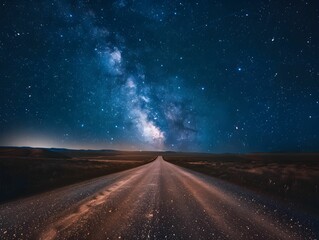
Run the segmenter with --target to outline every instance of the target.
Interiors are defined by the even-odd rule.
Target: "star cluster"
[[[107,148],[137,150],[166,150],[220,152],[292,151],[317,151],[319,146],[319,64],[318,60],[319,50],[319,4],[315,1],[232,1],[174,1],[136,0],[88,1],[47,0],[43,1],[2,1],[0,8],[1,17],[0,30],[0,145],[7,145],[82,148]]]

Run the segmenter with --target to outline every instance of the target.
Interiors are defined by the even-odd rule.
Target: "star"
[[[239,6],[235,1],[231,1],[232,9],[223,4],[190,2],[148,1],[147,5],[139,1],[115,1],[111,3],[87,1],[81,3],[77,1],[44,1],[44,5],[36,7],[23,1],[18,4],[6,4],[0,43],[0,79],[4,86],[0,91],[0,145],[16,144],[11,139],[28,139],[20,134],[38,129],[55,143],[63,142],[66,148],[75,144],[97,147],[114,148],[115,144],[145,150],[208,151],[212,152],[297,151],[318,151],[319,139],[312,134],[319,131],[319,126],[315,120],[319,114],[319,104],[317,60],[314,56],[319,46],[313,37],[317,35],[315,25],[319,14],[314,5],[305,7],[297,15],[295,7],[288,8],[284,3],[260,5],[243,3]]]

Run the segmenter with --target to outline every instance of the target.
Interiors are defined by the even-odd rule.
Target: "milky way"
[[[252,3],[235,1],[154,1],[150,0],[86,1],[47,0],[43,1],[5,1],[1,2],[0,69],[1,90],[0,99],[0,145],[9,145],[82,148],[103,148],[137,150],[165,150],[223,152],[279,151],[318,151],[319,85],[318,39],[319,8],[316,1],[284,2],[256,1]]]

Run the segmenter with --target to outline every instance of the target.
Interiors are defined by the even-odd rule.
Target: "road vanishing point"
[[[261,195],[242,187],[228,183],[213,177],[182,168],[167,162],[160,156],[152,162],[136,168],[98,178],[0,205],[0,239],[115,239],[266,239],[317,239],[319,235],[319,218],[290,208],[283,203],[266,196]]]

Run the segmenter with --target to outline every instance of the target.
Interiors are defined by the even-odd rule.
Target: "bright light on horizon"
[[[147,146],[135,146],[131,144],[125,144],[123,143],[119,144],[115,143],[111,144],[103,143],[94,144],[85,142],[79,143],[78,141],[77,143],[68,141],[69,142],[59,140],[58,137],[53,134],[50,134],[44,135],[44,133],[38,133],[27,131],[18,131],[13,133],[8,134],[0,140],[0,145],[8,147],[20,147],[43,148],[64,148],[68,149],[89,150],[100,150],[107,149],[111,150],[128,151],[152,151],[157,150],[151,147]]]

